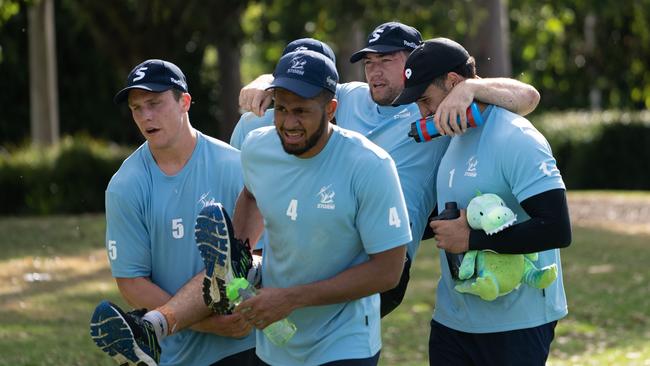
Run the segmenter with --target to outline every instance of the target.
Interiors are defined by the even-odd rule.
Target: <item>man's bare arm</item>
[[[465,79],[454,86],[436,109],[434,120],[437,128],[443,135],[453,135],[463,133],[467,127],[466,110],[475,99],[484,103],[497,105],[523,116],[533,111],[539,103],[540,96],[537,90],[531,85],[509,78],[489,78],[483,79],[478,78],[474,79]],[[461,124],[455,122],[459,117]]]
[[[243,302],[236,309],[254,326],[261,329],[278,320],[285,318],[295,309],[307,306],[325,305],[350,301],[394,288],[398,283],[402,273],[407,246],[403,245],[383,252],[370,255],[368,261],[347,269],[331,278],[313,283],[287,288],[262,288],[258,295]]]
[[[238,239],[244,240],[248,239],[250,243],[257,243],[261,237],[264,227],[263,218],[257,204],[255,197],[244,187],[237,200],[233,220],[235,235]]]
[[[158,286],[145,277],[131,278],[116,278],[117,285],[122,295],[130,305],[136,308],[145,308],[149,310],[157,310],[164,314],[168,321],[174,324],[168,324],[172,333],[188,328],[198,331],[231,337],[242,337],[249,333],[251,328],[238,314],[228,315],[216,315],[204,304],[201,294],[204,275],[202,271],[184,285],[173,297]]]
[[[274,79],[271,74],[263,74],[250,83],[243,87],[240,92],[239,99],[239,106],[242,111],[250,111],[259,117],[261,117],[272,102],[272,93],[266,89]]]

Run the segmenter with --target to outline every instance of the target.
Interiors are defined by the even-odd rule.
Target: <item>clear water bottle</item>
[[[267,326],[263,330],[263,332],[270,341],[277,346],[282,346],[288,342],[294,335],[297,329],[294,323],[292,323],[289,319],[285,318]],[[245,278],[236,278],[227,285],[226,292],[229,301],[236,306],[245,300],[257,295],[255,289]]]

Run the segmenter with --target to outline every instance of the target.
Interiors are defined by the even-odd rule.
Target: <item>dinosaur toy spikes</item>
[[[490,251],[469,251],[464,256],[459,271],[459,280],[455,288],[458,292],[476,295],[487,301],[492,301],[498,297],[505,295],[518,288],[523,283],[538,289],[547,288],[557,277],[557,264],[552,264],[541,269],[537,268],[533,262],[537,260],[537,253],[521,255],[515,254],[500,254]],[[467,208],[467,219],[470,226],[474,229],[483,229],[489,236],[497,233],[514,224],[516,216],[500,197],[494,194],[480,194],[471,200]]]

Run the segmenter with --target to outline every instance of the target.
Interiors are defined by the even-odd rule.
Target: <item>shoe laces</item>
[[[155,334],[154,326],[148,321],[142,318],[147,313],[147,309],[137,309],[126,313],[125,319],[130,325],[136,339],[145,340],[149,346],[158,350],[159,346],[157,338]],[[154,339],[155,344],[151,344],[151,339]]]
[[[244,241],[236,238],[234,240],[234,247],[235,248],[231,247],[231,260],[233,273],[235,277],[241,277],[246,278],[249,270],[252,266],[252,256],[250,248],[250,243],[248,239]]]

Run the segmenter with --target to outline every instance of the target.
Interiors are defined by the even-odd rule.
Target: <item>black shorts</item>
[[[380,314],[381,318],[387,315],[400,305],[404,297],[410,277],[410,272],[411,262],[410,257],[407,252],[402,274],[398,285],[393,289],[380,293]]]
[[[368,358],[358,359],[352,359],[338,360],[330,362],[320,365],[321,366],[377,366],[378,362],[380,351],[373,356]],[[266,366],[272,366],[265,363],[261,360],[261,365]]]
[[[227,357],[220,360],[210,365],[211,366],[261,366],[266,365],[256,356],[255,348],[251,348],[251,349],[240,352]]]
[[[475,365],[486,366],[492,365],[497,366],[541,366],[545,365],[549,352],[551,343],[554,337],[554,331],[557,321],[552,322],[536,327],[503,332],[489,333],[467,333],[454,330],[432,320],[429,344],[429,362],[430,366],[438,365],[471,366]]]

